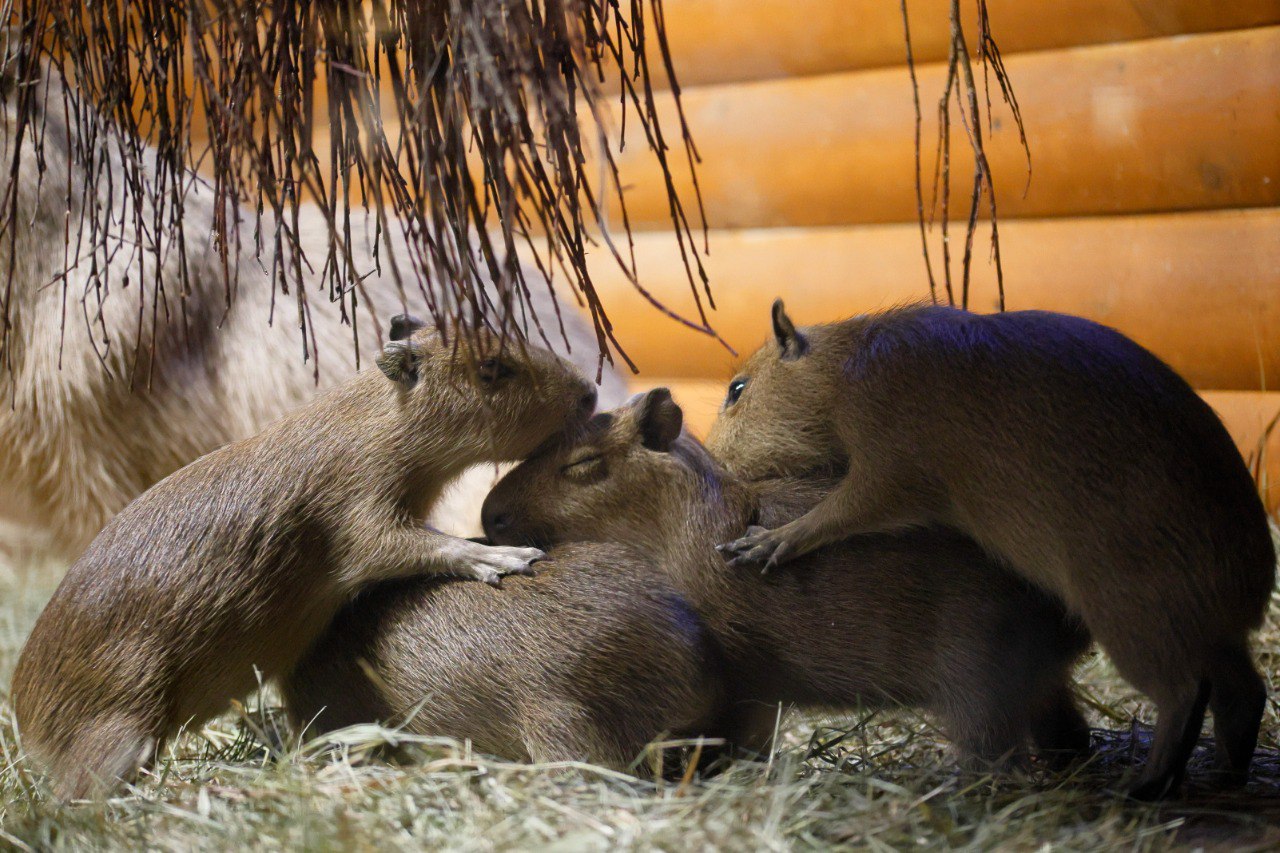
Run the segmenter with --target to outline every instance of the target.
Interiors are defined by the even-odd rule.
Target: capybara
[[[584,431],[550,443],[505,476],[486,500],[483,515],[487,534],[496,542],[554,548],[565,542],[616,542],[647,556],[656,580],[679,590],[708,623],[724,651],[730,713],[723,734],[747,749],[761,749],[773,731],[778,703],[810,708],[917,706],[934,712],[967,761],[981,766],[1021,757],[1029,739],[1051,760],[1070,760],[1088,752],[1089,731],[1075,704],[1070,681],[1071,666],[1088,644],[1087,635],[1054,598],[992,562],[972,541],[942,529],[867,536],[826,547],[802,558],[796,570],[767,577],[730,568],[716,551],[715,544],[743,528],[756,513],[786,512],[790,496],[776,494],[772,508],[682,429],[682,413],[665,389],[656,389],[623,408],[595,416]]]
[[[699,616],[647,563],[622,546],[605,544],[572,544],[557,548],[538,564],[537,577],[507,579],[500,591],[478,584],[443,583],[423,578],[381,584],[361,593],[338,617],[284,683],[285,703],[296,728],[312,735],[359,723],[386,722],[412,732],[468,739],[478,751],[513,760],[578,761],[642,773],[651,768],[641,759],[646,745],[660,736],[692,736],[713,731],[723,702],[717,646]]]
[[[129,776],[184,724],[198,725],[255,688],[255,668],[268,678],[287,673],[345,603],[366,583],[417,574],[457,575],[496,583],[501,574],[528,571],[539,550],[485,546],[424,527],[420,521],[447,483],[472,463],[520,459],[555,432],[587,417],[594,407],[595,390],[569,363],[544,350],[503,348],[496,336],[480,334],[480,348],[468,354],[412,321],[400,317],[375,367],[368,368],[253,436],[214,451],[160,481],[113,518],[68,572],[39,618],[20,656],[11,691],[24,748],[50,771],[56,792],[64,798],[85,796]]]
[[[1116,331],[1081,318],[1033,310],[983,316],[944,306],[915,306],[797,330],[779,300],[773,310],[774,339],[751,357],[733,382],[707,445],[737,475],[749,481],[834,472],[839,483],[800,518],[774,529],[755,528],[724,548],[736,563],[778,565],[848,536],[940,523],[962,531],[1025,578],[1059,597],[1099,641],[1127,680],[1155,700],[1158,716],[1153,748],[1132,793],[1143,800],[1177,792],[1209,704],[1214,716],[1218,778],[1225,784],[1245,783],[1265,703],[1266,689],[1251,659],[1249,634],[1262,623],[1274,583],[1276,558],[1264,507],[1238,450],[1219,419],[1186,382],[1151,353]]]

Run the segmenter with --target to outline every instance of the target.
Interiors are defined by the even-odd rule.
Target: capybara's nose
[[[594,414],[598,397],[597,389],[593,386],[588,386],[586,392],[580,397],[579,404],[583,413],[588,416]]]
[[[498,510],[494,511],[485,510],[482,514],[482,524],[484,532],[489,539],[496,541],[500,540],[503,534],[510,529],[512,522],[512,517],[510,513]]]

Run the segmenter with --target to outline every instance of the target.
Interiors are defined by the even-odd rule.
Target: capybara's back
[[[580,544],[557,548],[533,578],[509,578],[499,591],[482,585],[415,580],[383,584],[366,591],[345,608],[284,684],[286,704],[294,724],[311,736],[358,723],[383,722],[421,734],[444,735],[470,741],[479,751],[521,761],[581,760],[622,769],[632,766],[646,744],[661,735],[693,735],[709,730],[718,713],[721,694],[718,651],[698,614],[647,565],[621,546]]]
[[[1133,560],[1125,569],[1164,561],[1162,595],[1174,594],[1198,605],[1182,617],[1203,627],[1206,638],[1231,637],[1261,625],[1275,580],[1276,558],[1266,513],[1255,484],[1222,420],[1183,379],[1151,353],[1117,331],[1081,318],[1035,310],[984,316],[939,306],[890,313],[852,326],[853,350],[845,369],[855,394],[845,396],[850,410],[869,404],[878,410],[867,424],[891,419],[923,443],[916,450],[948,485],[962,492],[948,507],[965,527],[982,528],[984,540],[1028,566],[1043,562],[1055,575],[1045,583],[1070,599],[1083,595],[1088,582],[1056,554],[1043,561],[1045,548],[1081,549],[1113,564],[1120,553]],[[1058,522],[1034,532],[1031,514],[1056,514]],[[900,393],[908,379],[917,384],[913,393]]]
[[[1246,466],[1222,423],[1186,382],[1160,360],[1118,332],[1081,318],[1031,311],[985,316],[938,306],[912,307],[798,331],[777,304],[774,315],[775,341],[755,353],[735,380],[708,444],[735,471],[751,480],[833,473],[844,478],[804,516],[775,530],[753,533],[727,546],[738,560],[780,564],[827,542],[855,533],[939,522],[962,530],[1027,578],[1062,598],[1110,653],[1123,675],[1156,700],[1162,719],[1152,758],[1136,793],[1156,797],[1176,788],[1207,701],[1214,707],[1223,779],[1244,780],[1266,694],[1248,653],[1248,632],[1261,624],[1275,579],[1275,556],[1266,515]]]

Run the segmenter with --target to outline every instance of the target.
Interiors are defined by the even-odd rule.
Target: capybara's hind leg
[[[1210,691],[1209,680],[1190,681],[1179,689],[1156,696],[1157,720],[1153,745],[1142,773],[1129,795],[1138,800],[1153,801],[1176,795],[1181,787],[1187,763],[1200,735]]]
[[[1060,771],[1088,758],[1091,752],[1091,737],[1089,725],[1079,709],[1074,693],[1069,684],[1063,684],[1054,688],[1032,715],[1031,731],[1038,757],[1047,762],[1053,770]]]
[[[1256,669],[1246,645],[1223,650],[1213,656],[1208,670],[1211,687],[1209,701],[1214,723],[1216,757],[1214,779],[1219,785],[1238,788],[1246,783],[1266,703],[1266,685]]]
[[[977,706],[947,713],[946,728],[958,751],[960,768],[970,772],[1000,774],[1027,767],[1026,743],[1028,728],[1024,715],[1014,712],[1008,707]]]
[[[131,782],[140,770],[154,760],[158,742],[149,727],[123,721],[113,721],[80,735],[52,766],[54,778],[54,792],[62,800],[82,799],[103,794],[121,782]]]
[[[547,708],[527,717],[522,724],[522,738],[531,761],[535,763],[584,762],[619,770],[626,770],[643,751],[647,743],[647,738],[632,736],[625,724],[609,727],[597,725],[581,708],[561,708],[558,714]]]

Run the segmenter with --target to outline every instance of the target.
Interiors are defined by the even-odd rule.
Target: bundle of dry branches
[[[676,194],[669,170],[670,145],[657,119],[646,42],[655,40],[667,75],[674,81],[660,0],[107,0],[84,4],[54,0],[6,0],[4,11],[26,49],[11,57],[19,80],[35,80],[44,62],[59,70],[84,104],[106,120],[82,124],[71,146],[89,181],[124,181],[129,204],[113,211],[87,188],[77,208],[88,223],[88,248],[73,262],[106,271],[110,225],[128,215],[154,255],[179,258],[180,281],[148,281],[149,288],[188,288],[182,213],[197,163],[209,169],[216,200],[215,234],[225,271],[227,305],[234,299],[243,232],[269,262],[273,289],[293,302],[305,352],[314,355],[315,341],[308,334],[308,284],[351,313],[358,309],[362,275],[351,255],[353,209],[366,205],[380,235],[401,228],[411,257],[376,261],[390,267],[396,288],[420,287],[438,324],[487,325],[513,336],[557,334],[530,314],[529,287],[565,283],[593,317],[603,358],[619,349],[585,261],[587,246],[598,238],[636,282],[634,256],[611,240],[601,195],[622,192],[604,135],[607,110],[599,84],[606,71],[623,77],[623,120],[638,121],[667,178],[671,215],[696,295],[707,283],[692,233],[702,225]],[[333,234],[325,258],[305,257],[297,240],[298,207],[307,193],[319,202]],[[13,244],[22,146],[14,144],[0,216],[0,238]],[[14,88],[18,137],[42,134],[37,86]],[[316,121],[327,123],[333,146],[324,160],[312,144]],[[525,281],[516,249],[524,250],[549,283]],[[697,156],[681,114],[678,143],[692,166]],[[208,144],[193,142],[193,117],[205,115]],[[9,292],[2,307],[4,346],[11,328]],[[589,168],[586,149],[594,142],[602,169]],[[709,332],[705,316],[686,324]],[[155,292],[151,304],[165,304],[166,293]]]
[[[948,2],[951,34],[945,85],[937,105],[939,125],[930,208],[926,218],[923,185],[920,94],[916,75],[906,0],[900,0],[907,60],[915,107],[916,198],[923,254],[933,301],[940,299],[929,249],[928,232],[936,217],[940,218],[943,282],[946,302],[968,308],[970,292],[970,271],[979,210],[985,197],[991,225],[991,253],[996,272],[998,308],[1005,309],[1005,298],[993,177],[985,151],[982,107],[962,18],[960,0]],[[973,154],[974,163],[961,271],[962,279],[958,301],[953,281],[949,232],[951,192],[951,104],[954,97],[961,122]],[[1030,181],[1031,161],[1021,111],[991,29],[986,0],[975,0],[977,20],[976,58],[982,70],[982,88],[988,137],[991,131],[990,77],[994,76],[1004,102],[1010,107],[1027,161],[1027,177]]]

